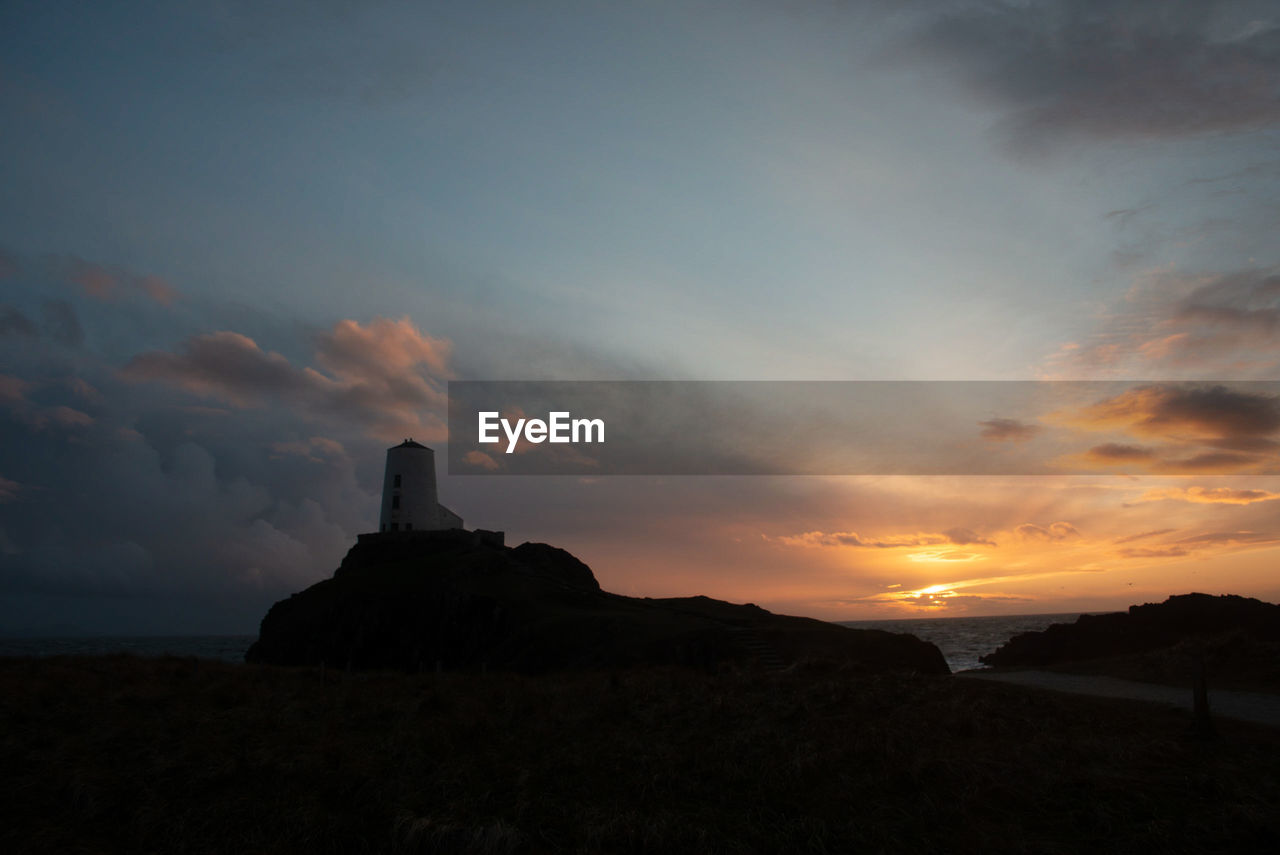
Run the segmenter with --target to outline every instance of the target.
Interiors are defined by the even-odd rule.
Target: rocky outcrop
[[[1280,640],[1280,606],[1234,595],[1216,596],[1196,593],[1169,597],[1164,603],[1131,606],[1127,612],[1082,616],[1073,624],[1054,624],[1043,631],[1019,634],[995,651],[981,658],[984,665],[1000,667],[1042,667],[1083,661],[1143,656],[1143,668],[1169,671],[1167,675],[1150,673],[1151,678],[1185,679],[1189,668],[1209,658],[1218,671],[1237,666],[1249,650],[1273,649]]]
[[[566,551],[545,544],[527,543],[508,549],[498,538],[461,531],[404,537],[365,536],[352,548],[333,577],[275,604],[262,621],[260,635],[245,657],[250,663],[414,670],[487,668],[525,672],[570,668],[668,664],[713,667],[729,663],[785,664],[810,659],[836,660],[867,672],[910,671],[933,674],[949,673],[938,648],[909,635],[852,629],[807,618],[776,615],[753,605],[738,605],[703,597],[656,599],[626,597],[602,591],[589,567]]]

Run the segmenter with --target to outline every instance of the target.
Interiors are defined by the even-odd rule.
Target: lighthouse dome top
[[[407,438],[399,445],[393,448],[408,448],[427,449],[427,446],[421,444],[416,442],[411,438]]]

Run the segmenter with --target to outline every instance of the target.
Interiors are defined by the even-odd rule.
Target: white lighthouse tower
[[[463,518],[438,503],[433,450],[410,439],[387,450],[379,528],[379,532],[425,531],[463,528]]]

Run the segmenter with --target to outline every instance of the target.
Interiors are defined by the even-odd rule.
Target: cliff
[[[1215,596],[1199,593],[1172,596],[1162,603],[1131,606],[1127,612],[1082,616],[1071,624],[1054,624],[1043,631],[1019,634],[992,653],[980,658],[984,665],[999,667],[1079,666],[1070,670],[1104,671],[1119,676],[1163,682],[1183,682],[1193,678],[1202,664],[1218,684],[1246,687],[1280,687],[1280,606],[1235,595]]]
[[[755,662],[771,668],[811,659],[835,660],[865,672],[949,673],[939,649],[912,636],[872,630],[856,630],[808,618],[777,615],[753,605],[738,605],[703,597],[656,599],[627,597],[602,591],[589,567],[564,550],[531,542],[511,549],[483,533],[459,531],[448,537],[363,537],[330,578],[275,604],[262,621],[259,639],[246,654],[246,661],[269,664],[412,670],[489,668],[531,673],[558,669],[680,664],[702,667]]]

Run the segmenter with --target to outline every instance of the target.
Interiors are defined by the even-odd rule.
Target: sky
[[[1089,475],[569,477],[440,475],[442,500],[472,525],[567,548],[589,563],[606,589],[645,597],[702,594],[830,620],[1107,610],[1194,590],[1280,599],[1280,398],[1272,393],[1179,393],[1174,381],[1280,381],[1280,16],[1272,3],[1079,2],[279,3],[15,3],[0,12],[0,634],[254,633],[269,604],[331,574],[358,533],[375,529],[385,447],[409,436],[444,449],[448,380],[1127,380],[1147,390],[1076,413],[1117,433],[1087,447],[1101,467]],[[993,411],[966,430],[1013,449],[1048,424]],[[1159,467],[1164,448],[1184,449],[1181,467]]]

